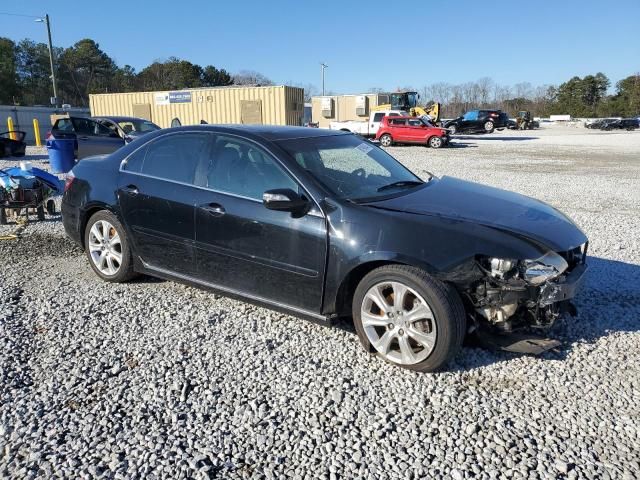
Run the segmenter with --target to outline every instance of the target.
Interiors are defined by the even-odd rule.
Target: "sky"
[[[243,70],[257,70],[279,84],[321,85],[321,62],[326,62],[326,89],[338,93],[358,93],[375,87],[390,90],[411,86],[417,88],[436,82],[461,83],[488,76],[501,85],[529,82],[534,85],[559,84],[576,75],[581,76],[602,71],[614,82],[640,70],[640,0],[539,0],[534,2],[458,0],[384,1],[328,0],[322,1],[197,1],[193,0],[110,2],[67,1],[55,7],[48,0],[31,0],[27,2],[0,2],[0,11],[29,15],[50,14],[54,46],[69,47],[82,38],[92,38],[121,66],[128,64],[139,70],[155,60],[175,56],[204,66],[210,64],[233,73]],[[0,15],[0,35],[17,41],[26,38],[46,42],[46,27],[27,17]]]

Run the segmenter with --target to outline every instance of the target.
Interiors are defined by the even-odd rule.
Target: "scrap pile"
[[[36,210],[38,220],[44,220],[45,208],[49,214],[55,214],[55,202],[50,198],[63,192],[63,183],[55,176],[43,170],[36,168],[32,168],[28,162],[24,162],[21,166],[0,170],[0,224],[7,224],[7,210],[13,210],[18,216],[23,212],[27,220],[30,208]]]

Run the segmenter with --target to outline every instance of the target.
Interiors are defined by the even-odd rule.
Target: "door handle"
[[[87,136],[82,136],[78,138],[81,140],[89,140],[89,137]]]
[[[124,187],[122,189],[123,191],[130,194],[137,195],[139,192],[139,190],[137,186],[131,184]]]
[[[226,213],[226,212],[223,206],[217,203],[208,203],[210,204],[201,205],[200,208],[210,214],[217,217],[222,216]]]

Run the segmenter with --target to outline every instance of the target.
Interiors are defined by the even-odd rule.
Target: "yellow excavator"
[[[419,97],[418,92],[408,91],[406,92],[398,92],[389,94],[389,103],[379,105],[371,109],[372,111],[391,110],[401,110],[406,111],[409,115],[417,117],[428,116],[431,122],[435,125],[439,123],[440,119],[440,115],[441,103],[435,102],[428,106],[422,107],[416,103]]]

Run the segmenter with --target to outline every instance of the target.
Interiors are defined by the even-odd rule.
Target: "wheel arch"
[[[109,205],[104,203],[94,203],[85,207],[82,213],[80,220],[80,237],[83,250],[85,247],[85,230],[90,218],[95,214],[100,211],[107,211],[115,215],[119,218],[119,216],[115,210]]]
[[[434,274],[436,271],[432,266],[418,260],[392,255],[385,255],[381,254],[376,258],[370,258],[362,261],[352,267],[343,277],[337,289],[334,301],[334,307],[333,309],[338,316],[351,316],[351,301],[356,288],[362,279],[369,273],[377,268],[387,265],[404,265],[419,268],[430,274]]]

